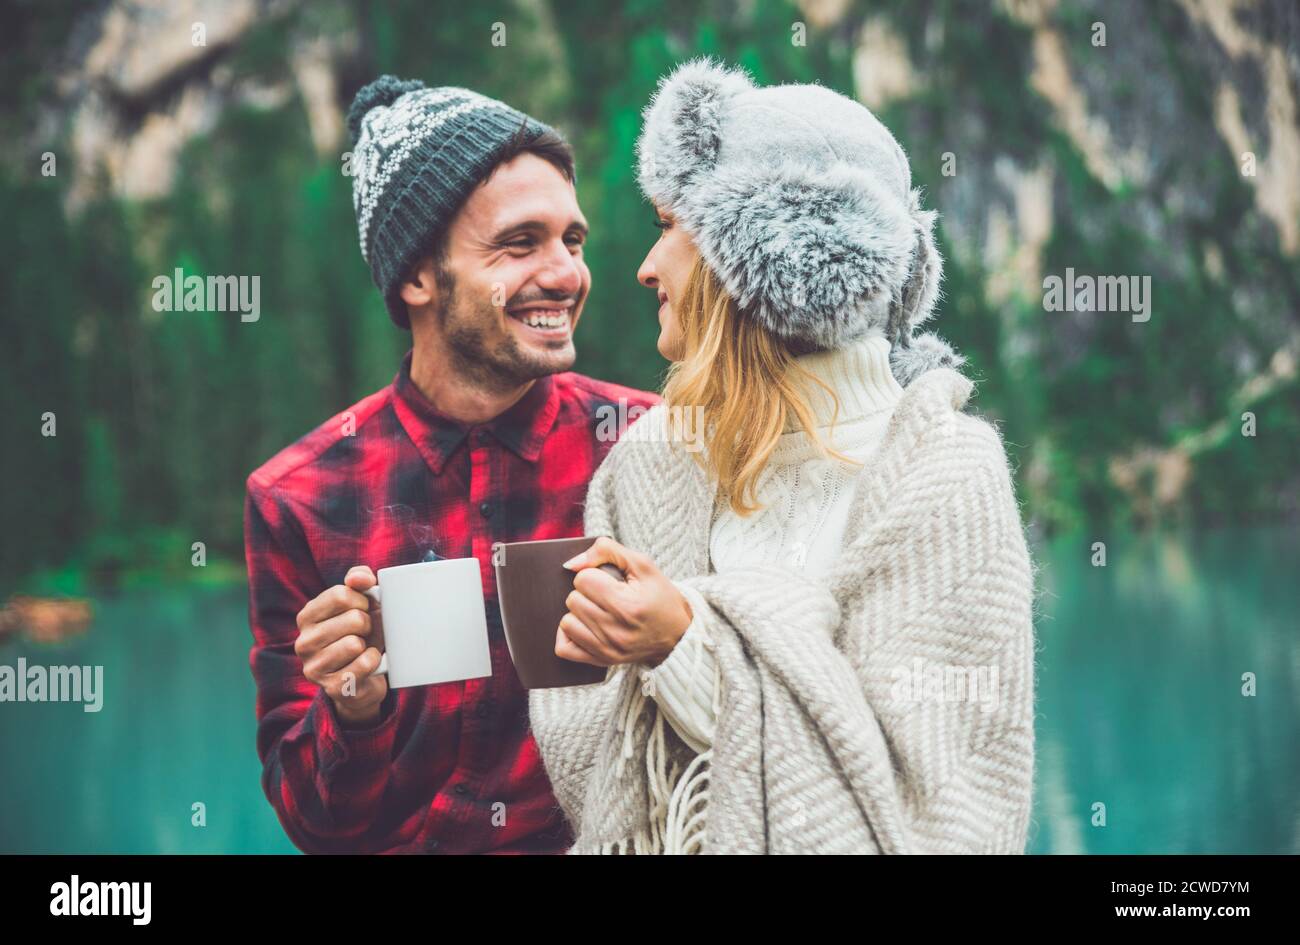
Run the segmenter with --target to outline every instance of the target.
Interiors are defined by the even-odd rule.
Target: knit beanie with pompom
[[[409,319],[399,286],[411,268],[428,252],[471,192],[497,164],[500,153],[518,134],[531,138],[554,129],[501,102],[460,87],[427,88],[418,80],[405,81],[386,74],[359,91],[348,112],[347,125],[353,143],[352,162],[353,199],[362,254],[395,324],[410,329]]]

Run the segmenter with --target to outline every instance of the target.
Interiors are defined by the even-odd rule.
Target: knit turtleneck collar
[[[894,377],[890,366],[890,344],[878,329],[840,348],[802,355],[796,358],[797,364],[831,386],[838,396],[840,409],[835,421],[837,427],[893,408],[904,392]],[[814,412],[819,428],[831,426],[835,403],[819,385],[809,382],[805,388],[808,401]],[[797,418],[792,417],[787,420],[786,431],[800,430]]]

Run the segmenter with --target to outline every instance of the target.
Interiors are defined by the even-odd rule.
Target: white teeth
[[[522,319],[524,323],[532,327],[548,327],[553,328],[568,326],[569,317],[567,312],[559,315],[547,315],[533,312],[534,313],[524,313]]]

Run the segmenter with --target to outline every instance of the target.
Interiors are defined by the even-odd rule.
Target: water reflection
[[[1039,552],[1045,593],[1039,622],[1038,751],[1035,822],[1030,852],[1095,853],[1180,852],[1298,852],[1297,814],[1300,809],[1300,594],[1296,585],[1297,538],[1292,528],[1212,531],[1188,536],[1073,536]],[[1107,541],[1107,567],[1091,566],[1093,540]],[[1256,696],[1242,695],[1249,673],[1254,675]]]
[[[1300,852],[1300,592],[1296,579],[1299,541],[1291,528],[1268,528],[1173,537],[1071,536],[1036,551],[1044,591],[1038,623],[1037,773],[1030,852]],[[96,601],[96,621],[87,634],[54,646],[11,641],[0,647],[0,663],[104,665],[104,710],[85,714],[79,704],[0,704],[0,728],[6,768],[0,791],[0,852],[284,852],[293,850],[261,792],[255,749],[245,590],[238,587],[137,593]],[[1107,542],[1107,567],[1091,567],[1092,541]],[[194,803],[206,804],[206,827],[192,826]],[[1255,673],[1257,696],[1241,695],[1245,673]],[[1094,825],[1097,805],[1104,805],[1105,826]]]

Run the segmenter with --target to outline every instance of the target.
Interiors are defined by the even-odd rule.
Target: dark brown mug
[[[523,686],[529,689],[553,688],[604,682],[609,668],[566,660],[555,654],[555,641],[560,620],[568,611],[566,600],[573,588],[576,573],[563,567],[564,562],[590,548],[597,538],[581,537],[493,544],[492,554],[503,626],[512,661]],[[615,565],[607,563],[600,568],[620,580],[627,580]]]

